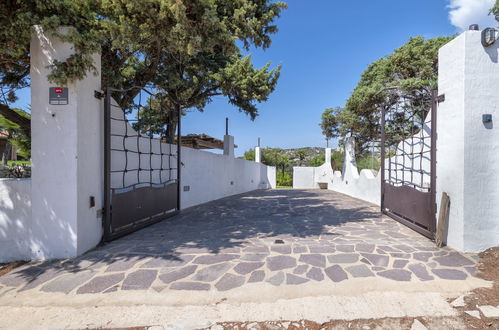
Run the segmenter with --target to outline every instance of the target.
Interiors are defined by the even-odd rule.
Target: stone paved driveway
[[[217,201],[186,210],[177,216],[95,249],[80,257],[73,259],[29,264],[0,278],[0,297],[3,292],[34,290],[41,292],[60,292],[73,295],[85,295],[91,293],[107,293],[118,291],[143,290],[166,293],[172,290],[202,290],[225,291],[258,282],[279,286],[298,286],[306,283],[343,282],[358,278],[375,277],[404,282],[422,282],[440,280],[465,280],[475,274],[476,255],[464,255],[447,248],[441,249],[435,248],[432,242],[395,221],[379,213],[376,206],[334,192],[317,190],[272,190],[254,192]]]

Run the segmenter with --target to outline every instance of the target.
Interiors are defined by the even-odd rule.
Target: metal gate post
[[[104,113],[104,212],[103,217],[104,235],[103,239],[108,240],[111,235],[111,199],[110,179],[111,175],[110,171],[111,153],[111,88],[106,88],[105,94]]]
[[[177,148],[177,211],[180,211],[181,207],[181,164],[182,166],[181,157],[181,110],[179,106],[177,110],[178,126]]]
[[[436,203],[436,150],[437,128],[437,112],[439,99],[437,90],[433,90],[432,93],[431,124],[431,136],[430,169],[431,173],[430,177],[431,183],[430,182],[431,197],[432,213],[434,216],[434,221],[431,222],[429,230],[434,233],[436,232],[436,214],[437,210]]]
[[[382,213],[384,209],[384,193],[385,171],[385,156],[386,158],[385,151],[385,109],[383,106],[381,114],[381,167],[380,166],[381,173],[381,197],[380,201],[381,211]]]

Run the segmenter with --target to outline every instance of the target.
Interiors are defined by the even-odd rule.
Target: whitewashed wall
[[[276,187],[276,169],[259,163],[234,158],[227,156],[189,148],[182,148],[182,161],[184,165],[181,171],[181,181],[182,187],[189,186],[189,192],[182,189],[181,202],[182,208],[188,207],[225,197],[258,189],[267,189]]]
[[[221,198],[258,189],[276,188],[276,172],[275,167],[270,167],[263,164],[234,158],[233,152],[228,155],[222,155],[186,147],[182,147],[181,154],[181,160],[183,164],[181,170],[181,208],[186,208]],[[151,160],[149,154],[142,154],[140,167],[147,170],[151,163],[153,169],[160,169],[163,160],[163,169],[169,163],[176,169],[161,171],[161,179],[159,171],[153,171],[152,183],[160,183],[170,179],[175,180],[177,175],[176,145],[162,143],[158,140],[141,137],[130,137],[112,136],[111,141],[112,150],[111,157],[111,170],[123,170],[126,166],[129,170],[138,168],[139,154],[129,152],[127,161],[123,151],[125,147],[129,150],[146,152],[151,150],[155,153],[167,153],[163,156],[153,155]],[[123,173],[114,173],[111,177],[111,188],[121,188],[141,182],[150,180],[150,171],[143,171],[137,178],[137,171],[130,171],[123,177]],[[124,113],[112,99],[111,117],[119,120],[112,120],[112,134],[133,136],[137,134],[129,123],[124,121]]]
[[[331,163],[327,162],[318,167],[294,167],[293,172],[293,188],[298,189],[314,189],[319,188],[320,183],[327,183],[327,189],[335,191],[379,205],[381,197],[381,171],[376,172],[369,169],[364,169],[359,172],[356,164],[355,145],[355,139],[351,137],[346,139],[345,148],[345,157],[342,171],[333,171],[331,167]],[[427,153],[424,153],[430,149],[429,139],[425,144],[422,140],[408,138],[397,145],[397,154],[384,162],[387,169],[391,159],[392,167],[391,175],[393,180],[402,178],[403,174],[405,181],[421,184],[419,175],[411,176],[410,168],[417,170],[422,169],[429,173],[430,161]],[[415,137],[429,136],[430,132],[430,128],[425,124],[422,130],[416,132]],[[402,147],[408,152],[412,147],[416,151],[423,151],[422,157],[420,153],[412,156],[404,156],[402,152]],[[429,186],[429,175],[425,174],[423,177],[423,185]],[[428,120],[431,116],[431,111],[427,116]],[[386,172],[385,171],[388,179],[388,170]],[[395,174],[395,169],[397,172],[397,178]]]
[[[355,140],[352,138],[348,138],[345,144],[345,157],[343,167],[343,171],[336,171],[330,176],[331,178],[330,184],[328,184],[328,189],[342,193],[360,199],[370,202],[377,205],[380,205],[381,188],[380,189],[381,176],[379,171],[376,177],[373,171],[368,169],[364,169],[359,173],[356,163],[355,156]]]
[[[94,55],[93,59],[96,72],[87,74],[83,79],[67,84],[69,100],[67,105],[49,105],[49,87],[62,87],[49,82],[47,76],[51,73],[50,66],[55,61],[63,61],[75,52],[73,45],[62,41],[40,26],[34,26],[30,47],[31,112],[32,160],[32,183],[31,188],[32,222],[33,231],[30,239],[32,252],[35,259],[74,257],[96,246],[101,239],[102,227],[100,212],[103,200],[103,113],[102,102],[94,96],[94,90],[101,90],[100,67],[100,55]],[[95,207],[90,205],[91,196],[95,197]],[[69,28],[60,28],[60,33],[67,33]]]
[[[31,179],[0,179],[0,262],[6,262],[18,260],[29,260],[31,256],[30,249],[30,239],[32,226],[31,215]]]
[[[443,191],[448,194],[451,202],[449,219],[447,244],[461,250],[474,252],[499,245],[499,131],[497,121],[499,117],[499,41],[485,49],[481,44],[481,31],[466,31],[439,50],[439,94],[445,94],[445,102],[440,104],[437,115],[438,130],[437,151],[437,200],[439,204]],[[492,114],[492,123],[482,123],[482,114]]]
[[[319,188],[317,183],[314,180],[316,167],[293,167],[293,189],[310,189]]]

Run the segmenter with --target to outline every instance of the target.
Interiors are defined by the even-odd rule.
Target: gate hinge
[[[440,103],[445,101],[445,94],[440,94],[437,98],[437,102]]]
[[[104,98],[105,94],[103,91],[100,91],[94,90],[94,97],[100,99]]]

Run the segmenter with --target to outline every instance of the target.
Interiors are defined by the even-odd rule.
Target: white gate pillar
[[[35,26],[30,48],[31,60],[31,103],[32,163],[32,219],[31,250],[33,259],[60,258],[76,256],[97,245],[102,237],[101,211],[103,198],[103,117],[102,102],[94,96],[94,90],[100,90],[100,56],[94,55],[94,64],[98,74],[89,73],[82,80],[70,83],[66,86],[57,86],[49,82],[47,77],[50,72],[49,66],[56,60],[62,61],[75,52],[72,45],[62,41],[43,30],[40,26]],[[68,95],[68,104],[49,104],[49,87],[67,87]],[[63,33],[70,28],[60,28]]]
[[[445,101],[439,104],[437,115],[437,197],[438,205],[443,192],[448,193],[451,201],[448,228],[447,245],[465,251],[479,251],[499,244],[499,93],[497,93],[499,84],[499,41],[490,47],[484,48],[481,43],[481,31],[466,31],[439,50],[439,94],[445,94]],[[492,115],[492,120],[487,123],[482,115]]]
[[[256,148],[255,146],[255,162],[260,163],[261,163],[261,149],[258,145]]]
[[[325,163],[331,165],[331,148],[327,147],[329,148],[325,148]]]
[[[225,135],[224,138],[224,144],[223,142],[224,150],[224,155],[234,158],[234,136],[229,135]]]

